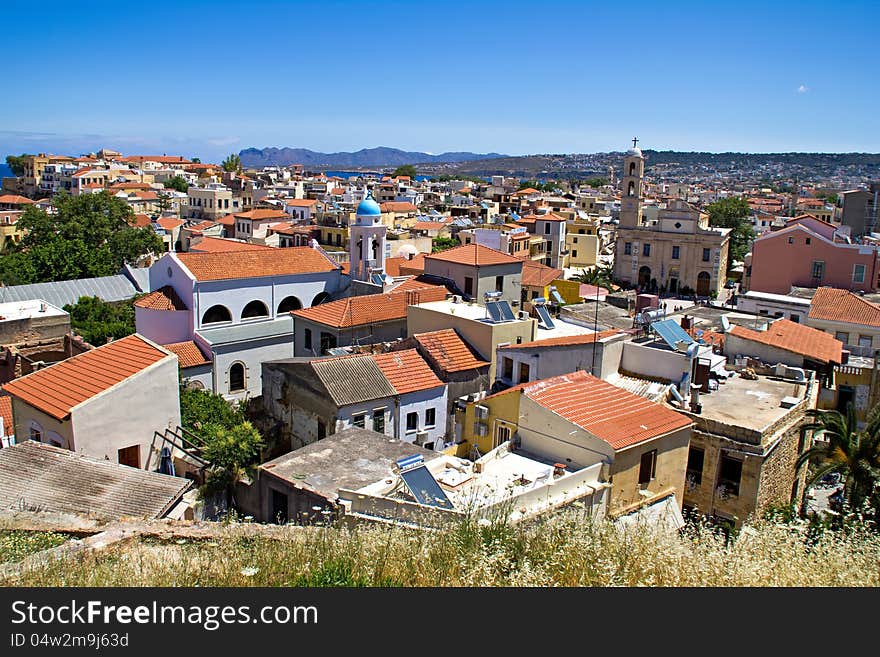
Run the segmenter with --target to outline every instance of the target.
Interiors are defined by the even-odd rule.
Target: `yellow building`
[[[566,235],[566,248],[569,252],[569,268],[591,268],[597,265],[599,252],[599,221],[578,219],[570,223]]]

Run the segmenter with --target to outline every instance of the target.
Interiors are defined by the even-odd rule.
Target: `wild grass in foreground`
[[[21,531],[0,529],[0,563],[18,562],[28,555],[60,545],[72,537],[65,533],[33,531]]]
[[[37,567],[6,583],[21,586],[877,586],[880,582],[880,537],[873,529],[858,525],[843,531],[811,532],[806,524],[763,521],[749,526],[732,541],[703,527],[682,535],[665,533],[643,526],[624,531],[609,523],[587,521],[573,512],[524,526],[468,521],[444,531],[422,532],[387,526],[360,527],[355,529],[290,527],[280,539],[242,536],[231,523],[218,538],[204,541],[136,539],[104,553]]]

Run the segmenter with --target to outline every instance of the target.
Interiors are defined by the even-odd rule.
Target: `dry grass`
[[[880,586],[880,535],[868,528],[810,536],[804,525],[763,522],[747,528],[731,543],[703,528],[685,536],[663,534],[642,526],[625,533],[607,522],[592,523],[571,512],[525,527],[509,527],[500,522],[484,525],[468,522],[441,532],[421,532],[386,526],[361,527],[353,530],[325,528],[305,532],[293,527],[280,540],[241,535],[230,526],[219,539],[206,541],[137,539],[96,556],[78,557],[71,562],[38,566],[6,584],[25,586]]]

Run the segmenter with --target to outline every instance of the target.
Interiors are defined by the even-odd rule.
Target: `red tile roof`
[[[478,266],[487,266],[503,264],[522,263],[522,261],[506,253],[477,244],[468,244],[425,256],[425,260],[431,260]]]
[[[35,201],[19,195],[5,194],[0,196],[0,204],[34,204]]]
[[[136,300],[133,305],[140,308],[165,311],[183,311],[188,309],[185,304],[180,298],[172,286],[164,286]]]
[[[46,413],[59,420],[67,418],[74,407],[94,397],[163,359],[170,358],[170,354],[152,345],[139,335],[134,334],[78,355],[8,383],[4,387],[5,391],[33,407]]]
[[[553,222],[566,222],[566,219],[557,215],[553,213],[548,213],[535,216],[536,220],[546,221]]]
[[[3,420],[3,435],[14,435],[14,425],[12,413],[12,402],[11,397],[3,393],[0,397],[0,416]]]
[[[237,213],[233,215],[235,218],[248,219],[255,221],[263,221],[269,219],[285,220],[289,218],[289,215],[280,210],[272,209],[255,209],[247,212]]]
[[[399,275],[415,275],[423,273],[425,268],[425,258],[427,254],[419,253],[409,259],[404,258],[399,265]]]
[[[533,382],[522,387],[522,393],[543,407],[566,419],[610,445],[614,450],[620,450],[692,425],[691,419],[669,408],[612,385],[583,371],[573,373]]]
[[[333,262],[319,250],[308,247],[291,247],[282,249],[271,248],[256,250],[215,253],[180,253],[175,256],[199,281],[222,280],[328,272],[338,269],[339,265]]]
[[[847,290],[828,287],[820,287],[813,296],[810,305],[809,318],[822,320],[835,321],[875,327],[880,327],[880,307]]]
[[[291,311],[293,316],[335,328],[346,328],[376,323],[406,319],[408,305],[444,300],[447,293],[446,288],[433,286],[411,291],[350,297],[313,306],[309,308]]]
[[[147,227],[151,226],[152,222],[151,218],[145,214],[140,213],[134,215],[133,225],[137,227]]]
[[[843,344],[828,333],[785,319],[778,319],[771,324],[766,331],[756,331],[740,326],[734,326],[729,333],[743,339],[763,344],[801,355],[821,363],[841,363]]]
[[[185,223],[183,220],[181,220],[169,217],[158,218],[157,222],[162,228],[168,231],[171,231]]]
[[[194,341],[186,341],[184,342],[163,345],[164,348],[174,353],[178,356],[179,368],[186,368],[206,364],[212,361],[204,355]]]
[[[413,336],[422,347],[432,361],[444,372],[455,372],[474,369],[489,366],[489,362],[481,359],[459,335],[454,329],[444,329],[439,331],[417,334]]]
[[[522,278],[522,285],[526,286],[543,287],[564,276],[563,270],[549,267],[535,261],[529,260],[523,261]]]
[[[392,212],[401,213],[408,213],[417,212],[417,207],[413,204],[409,202],[385,202],[380,205],[380,210],[384,213]]]
[[[231,239],[227,239],[214,237],[203,237],[200,241],[190,246],[190,252],[207,253],[224,253],[244,251],[258,251],[273,250],[273,247],[269,247],[264,245],[247,243]]]
[[[444,385],[431,369],[427,362],[423,359],[415,349],[372,355],[373,359],[384,375],[399,394],[404,394],[416,391],[432,389]]]
[[[397,292],[430,288],[442,288],[446,289],[444,285],[438,283],[420,280],[420,277],[412,276],[407,280],[406,280],[395,287],[390,291]]]
[[[385,273],[393,277],[397,277],[401,276],[400,267],[409,262],[406,258],[402,257],[385,258]],[[350,262],[341,263],[342,272],[346,274],[350,273]]]
[[[285,206],[292,207],[311,207],[316,205],[318,201],[314,199],[283,199]]]
[[[536,194],[540,194],[539,190],[534,189],[529,187],[530,188],[525,188],[517,191],[513,194],[516,196],[520,196]]]
[[[525,342],[517,344],[510,344],[498,348],[501,349],[541,348],[543,347],[566,346],[571,346],[591,344],[622,333],[617,329],[609,329],[598,333],[563,336]]]
[[[140,182],[133,182],[128,181],[124,182],[116,183],[109,187],[110,190],[150,190],[152,189],[150,185],[146,183]]]

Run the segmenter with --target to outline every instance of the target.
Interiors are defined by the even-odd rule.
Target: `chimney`
[[[563,475],[565,471],[566,465],[562,463],[554,463],[554,467],[553,476],[555,477],[559,477]]]
[[[690,330],[692,327],[692,318],[685,315],[680,319],[681,328],[686,331]]]
[[[701,414],[702,407],[699,401],[701,387],[699,384],[695,384],[691,383],[690,411],[696,414]]]

